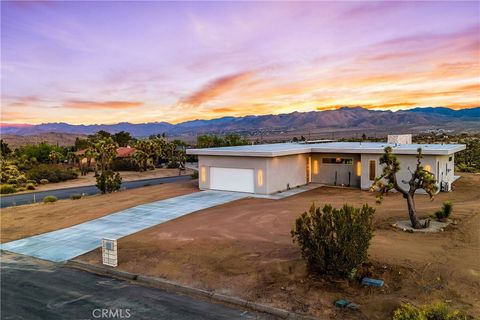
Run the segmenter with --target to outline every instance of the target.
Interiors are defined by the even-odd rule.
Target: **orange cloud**
[[[126,109],[138,107],[142,106],[144,104],[141,102],[119,101],[109,101],[103,102],[85,101],[74,100],[66,102],[63,107],[74,109]]]
[[[214,99],[229,91],[230,91],[238,86],[242,83],[252,78],[254,74],[251,72],[243,72],[235,74],[226,76],[217,79],[209,83],[205,86],[196,92],[182,100],[181,102],[190,105],[197,106]]]
[[[210,112],[215,113],[226,113],[238,111],[232,108],[224,107],[221,108],[217,108],[209,110]]]

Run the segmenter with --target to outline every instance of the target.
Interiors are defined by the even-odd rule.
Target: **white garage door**
[[[254,193],[254,170],[252,169],[224,168],[216,167],[210,167],[210,189]]]

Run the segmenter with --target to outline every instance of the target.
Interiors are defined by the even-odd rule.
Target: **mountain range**
[[[285,114],[236,117],[225,117],[209,120],[196,120],[173,124],[166,122],[158,122],[134,124],[126,122],[113,124],[77,125],[65,123],[49,123],[34,125],[2,124],[0,128],[1,135],[13,135],[26,136],[37,135],[51,132],[58,133],[65,133],[81,135],[92,134],[100,130],[104,130],[113,133],[126,130],[136,137],[144,137],[154,134],[165,133],[169,136],[194,136],[198,134],[209,133],[223,134],[229,132],[236,132],[249,135],[277,132],[294,132],[314,130],[329,131],[333,132],[353,130],[390,131],[396,129],[418,131],[429,129],[441,129],[459,132],[466,131],[480,132],[480,107],[458,110],[441,107],[418,108],[393,112],[389,111],[371,110],[359,107],[343,107],[335,110],[304,112],[296,112]]]

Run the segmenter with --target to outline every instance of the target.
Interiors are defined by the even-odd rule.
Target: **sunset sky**
[[[1,123],[24,123],[65,122],[76,124],[167,121],[174,123],[193,119],[333,109],[343,105],[395,110],[415,107],[444,106],[458,109],[480,106],[480,2],[186,2],[1,2]]]

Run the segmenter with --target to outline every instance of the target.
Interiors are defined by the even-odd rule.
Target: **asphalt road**
[[[154,319],[165,320],[177,319],[181,320],[192,319],[265,319],[254,313],[201,300],[197,300],[187,296],[168,293],[158,289],[140,286],[128,282],[100,276],[81,271],[60,266],[52,263],[23,256],[3,252],[1,268],[1,319],[53,320],[58,319],[76,320],[97,319]]]
[[[0,199],[0,208],[33,203],[42,201],[44,197],[52,195],[60,199],[67,199],[74,194],[81,194],[92,195],[100,193],[98,189],[94,184],[89,186],[76,187],[52,190],[37,192],[6,196],[2,196]],[[179,176],[159,178],[147,179],[125,182],[122,183],[122,189],[132,189],[142,187],[146,185],[155,185],[174,182],[183,181],[191,179],[190,175],[182,175],[184,176]]]

